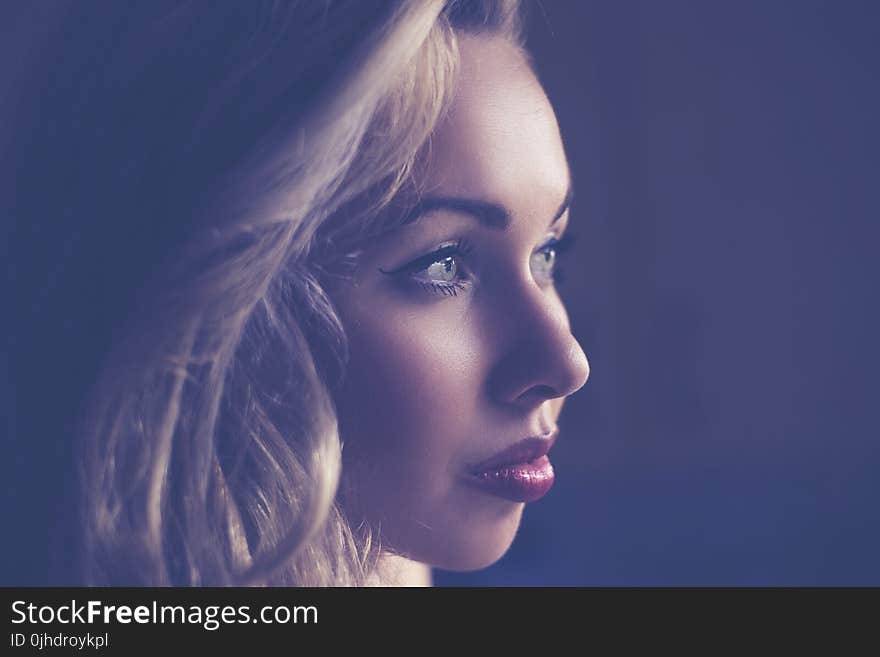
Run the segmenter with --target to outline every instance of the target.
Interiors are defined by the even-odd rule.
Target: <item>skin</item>
[[[432,566],[453,570],[476,570],[497,561],[513,542],[525,504],[503,499],[465,483],[467,468],[526,438],[555,430],[564,399],[584,385],[590,372],[587,357],[571,333],[567,313],[551,279],[552,256],[546,242],[561,237],[569,221],[566,210],[551,227],[570,189],[569,171],[555,115],[545,94],[520,49],[497,37],[463,35],[460,39],[461,74],[450,111],[433,136],[418,175],[423,198],[444,197],[496,204],[510,216],[507,228],[486,224],[467,212],[438,208],[368,244],[353,276],[330,291],[350,340],[350,368],[337,402],[343,445],[343,503],[351,517],[379,528],[385,555],[377,574],[378,583],[428,583]],[[462,250],[430,265],[422,257],[464,240]],[[412,271],[412,262],[420,261],[420,271]]]

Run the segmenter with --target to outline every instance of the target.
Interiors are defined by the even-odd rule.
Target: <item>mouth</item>
[[[559,431],[555,429],[547,434],[527,438],[505,449],[486,460],[468,468],[467,482],[489,494],[516,502],[531,502],[543,497],[552,487],[554,480],[554,471],[547,454],[555,441]]]

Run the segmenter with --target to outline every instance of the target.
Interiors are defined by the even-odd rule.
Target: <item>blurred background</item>
[[[572,226],[578,242],[563,262],[562,294],[568,302],[574,330],[591,361],[591,378],[563,412],[560,438],[553,452],[558,482],[545,498],[527,507],[521,531],[509,553],[495,566],[473,574],[436,572],[437,585],[880,585],[880,451],[877,409],[880,321],[876,251],[880,238],[880,7],[870,2],[784,1],[611,0],[593,1],[525,0],[530,10],[530,47],[559,118],[576,182]]]
[[[509,553],[493,567],[474,573],[435,572],[438,585],[880,585],[880,451],[877,412],[879,319],[876,264],[880,216],[880,8],[867,1],[523,0],[529,9],[530,45],[549,95],[556,106],[576,184],[571,228],[578,241],[563,263],[566,278],[561,285],[575,332],[591,360],[591,380],[568,402],[554,456],[558,482],[547,497],[527,507],[521,531]],[[0,38],[0,71],[12,85],[40,49],[39,28]],[[4,4],[5,14],[27,13],[38,27],[42,3]]]

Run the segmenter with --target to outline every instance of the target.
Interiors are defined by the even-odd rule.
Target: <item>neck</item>
[[[401,556],[384,552],[379,558],[376,568],[367,580],[367,586],[414,587],[428,587],[432,586],[431,570],[429,565]]]

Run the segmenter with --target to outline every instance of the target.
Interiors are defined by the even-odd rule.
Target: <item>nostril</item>
[[[517,401],[524,402],[542,402],[548,399],[552,399],[560,396],[556,390],[550,386],[541,384],[530,387],[518,397]]]

